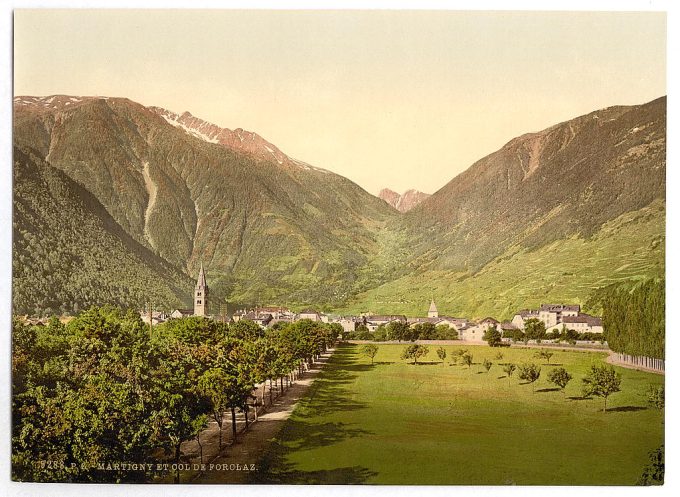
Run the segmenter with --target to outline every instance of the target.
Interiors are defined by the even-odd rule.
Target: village
[[[169,313],[145,309],[139,313],[144,322],[155,325],[171,319],[193,316],[202,316],[225,322],[251,321],[263,328],[273,327],[280,323],[291,323],[302,320],[327,323],[336,323],[340,325],[346,338],[372,339],[382,329],[394,322],[404,323],[413,328],[426,324],[432,329],[440,330],[446,338],[475,343],[483,343],[486,329],[495,328],[502,333],[503,340],[507,342],[518,336],[516,332],[522,332],[528,320],[536,320],[544,324],[546,335],[559,333],[565,330],[570,330],[574,339],[591,340],[597,336],[603,338],[602,318],[583,313],[579,304],[541,304],[538,309],[523,309],[516,312],[511,320],[501,322],[491,316],[480,320],[440,315],[434,299],[431,300],[426,317],[419,317],[400,315],[379,315],[368,312],[355,316],[344,316],[324,313],[312,308],[308,308],[297,312],[283,306],[260,306],[252,308],[236,310],[231,316],[227,315],[225,306],[221,306],[220,312],[211,314],[209,310],[209,290],[204,269],[201,264],[194,293],[194,309],[176,309]]]

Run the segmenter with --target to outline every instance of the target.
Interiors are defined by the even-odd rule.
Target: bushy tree
[[[638,480],[637,485],[647,486],[656,485],[663,485],[665,477],[665,448],[663,443],[659,448],[649,452],[649,463],[643,470],[642,474]]]
[[[536,357],[540,359],[545,359],[550,365],[550,361],[554,353],[548,350],[541,350],[536,353],[535,356]]]
[[[483,362],[483,366],[488,374],[493,364],[491,361],[486,358],[485,358]]]
[[[660,410],[663,410],[665,406],[665,389],[664,385],[650,385],[648,389],[647,396],[647,400],[650,405]]]
[[[374,344],[367,344],[362,347],[361,352],[364,355],[370,358],[371,360],[371,364],[373,364],[375,355],[377,354],[378,350],[378,346]]]
[[[502,336],[495,325],[487,328],[484,333],[483,340],[487,342],[489,346],[494,347],[498,346],[502,341]]]
[[[572,378],[572,375],[564,368],[560,367],[552,370],[548,373],[548,381],[556,385],[563,391],[569,382]]]
[[[539,379],[541,372],[541,368],[537,365],[533,363],[527,363],[521,364],[518,368],[518,377],[522,380],[524,380],[528,383],[533,384]]]
[[[602,397],[604,401],[604,406],[603,411],[606,412],[607,406],[607,399],[612,394],[620,391],[621,382],[621,378],[620,374],[616,372],[612,366],[608,365],[593,365],[585,378],[583,378],[583,396],[588,397],[592,395]]]
[[[427,346],[418,344],[414,344],[406,347],[403,351],[401,355],[401,359],[413,359],[415,364],[417,364],[417,360],[422,357],[426,356],[429,352],[429,348]]]
[[[473,363],[473,357],[470,353],[466,352],[461,355],[461,359],[462,363],[466,365],[467,365],[469,369]]]
[[[516,365],[512,363],[509,363],[503,366],[503,370],[508,378],[508,382],[510,379],[516,369]]]
[[[534,340],[539,343],[546,338],[546,332],[545,323],[535,318],[531,318],[526,321],[524,327],[524,337],[525,343],[530,340]]]
[[[447,353],[444,347],[439,347],[436,352],[437,352],[437,355],[442,362],[443,365],[447,355]]]

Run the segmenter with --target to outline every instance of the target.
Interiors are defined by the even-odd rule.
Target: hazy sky
[[[221,126],[255,131],[293,157],[351,178],[373,194],[387,186],[401,192],[412,187],[432,194],[475,161],[492,152],[517,135],[538,130],[605,106],[643,103],[665,94],[666,20],[664,13],[539,13],[411,11],[168,11],[15,10],[14,95],[47,95],[54,94],[124,96],[146,105],[157,105],[178,112],[186,111]]]

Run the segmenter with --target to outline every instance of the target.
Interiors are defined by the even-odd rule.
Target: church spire
[[[431,318],[437,318],[438,316],[438,311],[433,298],[431,302],[428,312],[428,317]]]
[[[202,263],[201,261],[199,275],[198,277],[196,286],[197,288],[202,287],[207,287],[204,269]]]
[[[208,315],[208,297],[209,291],[206,280],[205,272],[201,261],[201,263],[194,294],[194,315],[199,316],[204,316]]]

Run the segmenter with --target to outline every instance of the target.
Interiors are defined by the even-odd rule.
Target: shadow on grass
[[[649,407],[637,406],[620,406],[622,407],[609,408],[608,407],[607,412],[635,412],[645,410],[649,409],[647,408]]]
[[[507,378],[507,375],[505,375],[497,377],[497,379],[502,379]]]
[[[339,410],[356,410],[364,408],[365,404],[351,399],[352,391],[348,385],[352,384],[359,371],[367,371],[376,365],[353,364],[354,355],[351,346],[340,346],[321,374],[312,385],[309,394],[298,407],[293,416],[287,420],[264,456],[258,463],[256,472],[250,476],[251,483],[294,484],[363,484],[378,473],[359,465],[328,469],[303,470],[295,463],[290,461],[290,455],[335,444],[350,438],[367,436],[373,433],[349,423],[339,422],[314,422],[317,417]]]
[[[592,397],[576,396],[569,396],[571,397],[567,397],[567,399],[575,401],[593,400]]]
[[[537,392],[553,392],[561,390],[558,388],[542,388],[544,389],[539,389],[535,391]]]

